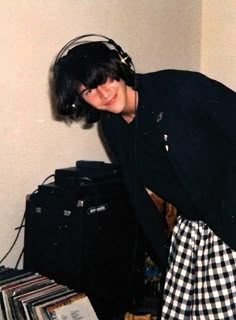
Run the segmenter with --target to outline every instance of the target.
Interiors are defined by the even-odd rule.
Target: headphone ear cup
[[[73,115],[77,113],[78,113],[79,109],[78,106],[77,106],[74,104],[70,105],[68,104],[66,105],[61,108],[59,109],[61,109],[61,113],[64,115]]]
[[[126,64],[128,65],[131,70],[132,68],[132,60],[130,56],[125,52],[123,50],[114,40],[110,39],[107,42],[113,46],[118,53],[121,58],[121,62]]]
[[[123,52],[121,56],[121,62],[124,63],[128,65],[131,70],[132,68],[132,61],[128,54]]]

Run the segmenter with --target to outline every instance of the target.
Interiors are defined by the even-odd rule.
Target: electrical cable
[[[20,262],[23,256],[24,252],[24,247],[23,247],[17,261],[15,267],[15,269],[17,269]]]
[[[55,177],[55,174],[52,174],[48,176],[42,183],[43,186],[46,182],[48,180],[53,177]]]
[[[3,262],[10,253],[14,247],[19,237],[21,230],[23,226],[23,224],[25,220],[25,213],[24,213],[20,226],[14,230],[18,229],[17,235],[16,236],[10,248],[4,256],[0,261],[0,265]]]
[[[20,224],[21,225],[17,227],[13,230],[18,230],[15,238],[12,244],[7,252],[0,261],[0,265],[2,264],[5,259],[6,259],[13,249],[20,235],[22,228],[23,228],[26,226],[24,225],[26,213],[25,211],[22,220]],[[24,246],[23,248],[17,260],[16,266],[17,264],[17,267],[19,263],[24,251]],[[51,174],[53,175],[49,175],[42,183],[42,184],[46,184],[45,183],[49,178],[54,177],[55,177],[55,174]],[[31,195],[37,192],[39,190],[37,189],[31,193]]]

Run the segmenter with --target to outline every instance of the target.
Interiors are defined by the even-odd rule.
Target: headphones
[[[102,42],[106,44],[108,48],[116,50],[121,59],[121,62],[127,64],[130,69],[135,70],[131,57],[113,40],[105,36],[98,34],[84,34],[86,35],[79,36],[71,40],[67,43],[65,45],[59,52],[55,60],[55,64],[57,63],[59,59],[63,57],[69,50],[78,45],[81,45],[91,41],[85,41],[86,38],[97,37],[104,39],[102,40],[93,40],[90,42]]]

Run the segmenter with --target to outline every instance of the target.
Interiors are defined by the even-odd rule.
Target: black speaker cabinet
[[[142,294],[144,280],[143,275],[144,251],[142,238],[138,226],[137,226],[122,183],[118,178],[107,182],[91,183],[82,184],[78,189],[69,190],[58,186],[53,183],[39,186],[38,192],[31,195],[26,204],[26,220],[25,235],[24,268],[31,271],[38,272],[74,289],[79,292],[86,292],[90,299],[100,319],[111,320],[114,315],[128,310]]]

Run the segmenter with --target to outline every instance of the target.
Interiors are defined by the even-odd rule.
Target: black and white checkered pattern
[[[169,268],[166,277],[164,292],[164,301],[162,315],[161,319],[176,320],[188,319],[195,320],[236,320],[236,253],[218,238],[210,228],[203,222],[185,220],[178,216],[176,225],[173,232],[169,258]]]

